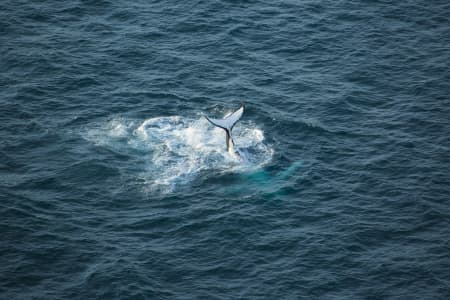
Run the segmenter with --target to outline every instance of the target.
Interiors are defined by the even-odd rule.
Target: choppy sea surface
[[[0,9],[0,299],[450,299],[450,3],[446,1],[225,1],[2,1]],[[225,152],[225,131],[213,127],[203,116],[219,118],[238,108],[243,102],[247,111],[233,130],[236,147],[246,158],[239,160]]]

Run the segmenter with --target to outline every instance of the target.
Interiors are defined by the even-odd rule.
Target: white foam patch
[[[264,143],[264,132],[251,123],[242,122],[237,124],[233,131],[233,136],[236,144],[235,148],[241,155],[230,155],[226,150],[225,131],[210,124],[205,118],[193,119],[185,118],[178,116],[152,118],[139,122],[118,118],[112,120],[87,131],[85,137],[96,144],[110,148],[117,152],[134,156],[138,155],[145,159],[141,174],[137,174],[149,185],[151,189],[172,190],[178,185],[190,182],[201,171],[212,170],[215,174],[226,172],[245,172],[262,167],[270,161],[273,155],[272,147]]]

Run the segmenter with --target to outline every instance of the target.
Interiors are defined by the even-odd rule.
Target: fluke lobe
[[[222,119],[216,119],[210,118],[206,116],[205,117],[209,122],[216,126],[225,130],[226,134],[226,142],[227,150],[230,154],[234,155],[235,154],[234,147],[234,141],[231,134],[234,126],[239,120],[242,116],[244,112],[244,106],[242,103],[240,108],[234,112],[226,116]]]

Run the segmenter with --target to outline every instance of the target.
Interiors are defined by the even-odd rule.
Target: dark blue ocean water
[[[29,1],[1,1],[0,9],[0,299],[450,299],[450,5],[448,1],[223,1]],[[221,117],[244,104],[246,113],[233,131],[237,147],[246,157],[242,163],[225,152],[225,132],[212,127],[203,116]]]

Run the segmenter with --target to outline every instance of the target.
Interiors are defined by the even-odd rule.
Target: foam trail
[[[223,144],[225,133],[222,129],[211,126],[205,118],[193,119],[186,118],[179,116],[149,118],[142,122],[117,118],[88,130],[85,136],[88,140],[128,155],[145,157],[146,161],[140,175],[152,188],[173,190],[178,185],[190,182],[201,171],[211,171],[215,174],[226,172],[246,172],[260,168],[271,160],[273,153],[272,147],[264,143],[264,134],[262,130],[253,124],[244,122],[235,127],[234,136],[241,159],[236,155],[232,155],[224,149]]]

